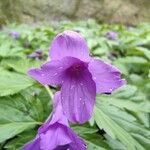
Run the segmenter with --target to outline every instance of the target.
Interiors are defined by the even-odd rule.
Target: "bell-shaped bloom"
[[[38,133],[38,134],[34,140],[26,144],[22,149],[23,150],[86,150],[86,146],[84,142],[69,126],[67,119],[63,113],[60,99],[61,100],[60,92],[57,92],[54,97],[55,102],[54,103],[54,111],[52,117],[43,125],[39,128]]]
[[[42,65],[40,69],[30,69],[28,74],[39,82],[44,85],[59,85],[61,88],[61,98],[63,110],[64,114],[67,116],[68,120],[74,123],[84,123],[89,120],[92,114],[94,105],[95,103],[96,93],[110,93],[121,86],[125,84],[125,80],[121,79],[121,74],[119,70],[113,66],[106,63],[98,59],[93,59],[89,54],[89,50],[86,42],[82,36],[78,33],[73,31],[66,31],[62,33],[57,35],[53,41],[50,50],[50,58],[51,60]]]

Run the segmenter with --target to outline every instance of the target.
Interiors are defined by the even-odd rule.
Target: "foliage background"
[[[67,29],[72,29],[81,32],[86,39],[92,55],[105,61],[113,64],[119,68],[123,73],[123,77],[127,80],[128,84],[115,92],[111,95],[97,95],[96,104],[92,119],[87,123],[83,125],[71,125],[72,128],[82,137],[86,140],[89,150],[150,150],[150,76],[150,24],[141,24],[135,27],[120,25],[99,24],[92,20],[89,20],[85,22],[60,22],[59,24],[51,25],[33,26],[12,24],[4,28],[0,32],[0,113],[0,149],[14,150],[18,150],[27,142],[35,137],[38,128],[46,119],[49,115],[52,109],[51,99],[45,87],[41,85],[27,76],[27,70],[32,67],[40,66],[48,57],[48,51],[52,38],[58,33]],[[105,36],[108,31],[113,31],[117,32],[119,36],[117,40],[110,40]],[[42,57],[39,59],[28,58],[28,55],[33,53],[38,49],[42,50]],[[20,33],[20,37],[17,39],[12,38],[9,33],[12,31],[16,31]],[[56,87],[51,87],[52,92],[56,91]]]

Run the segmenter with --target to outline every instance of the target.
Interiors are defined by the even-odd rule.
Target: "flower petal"
[[[61,91],[62,105],[64,113],[67,117],[69,121],[76,123],[76,122],[80,123],[84,123],[89,120],[92,114],[93,108],[95,102],[96,92],[96,87],[91,75],[87,69],[83,69],[84,73],[83,71],[82,76],[79,77],[81,78],[74,78],[68,77],[64,82],[62,86]]]
[[[123,79],[121,79],[121,74],[119,70],[113,66],[105,63],[103,61],[99,60],[92,60],[89,64],[89,71],[91,72],[94,82],[95,80],[97,93],[111,93],[111,92],[125,84],[127,82]]]
[[[60,92],[56,92],[54,96],[53,101],[54,106],[53,115],[49,124],[50,125],[51,125],[57,122],[67,126],[69,126],[68,121],[66,117],[63,113],[61,101],[61,92],[59,91]]]
[[[60,150],[66,150],[68,147],[71,150],[86,150],[85,142],[70,128],[66,126],[59,123],[55,123],[54,125],[49,126],[49,128],[46,133],[40,134],[41,149],[46,150],[53,150],[51,149]]]
[[[40,139],[38,138],[36,139],[35,139],[32,141],[23,146],[22,150],[41,150],[40,147]]]
[[[83,37],[78,33],[73,31],[68,31],[70,30],[66,31],[57,35],[53,41],[50,50],[50,58],[53,60],[58,60],[66,56],[71,56],[80,59],[84,61],[88,61],[90,58],[89,54],[89,50],[87,46],[87,44]]]
[[[54,149],[58,146],[66,145],[71,143],[72,142],[69,136],[68,137],[67,130],[69,128],[63,125],[58,123],[54,123],[56,124],[50,126],[46,133],[44,133],[40,134],[41,149],[46,150],[50,150]]]
[[[70,57],[64,57],[64,58],[60,60],[56,60],[50,61],[42,65],[40,69],[31,69],[28,71],[28,75],[30,76],[39,82],[44,85],[57,85],[62,84],[62,83],[64,79],[64,74],[65,70],[71,66],[73,64],[79,61],[78,60],[78,59]]]
[[[70,143],[70,148],[69,146],[70,150],[87,150],[86,145],[83,139],[82,139],[70,128],[68,128],[68,132],[70,139],[71,137],[72,143]]]
[[[60,146],[59,146],[53,150],[68,150],[69,149],[69,145],[67,144],[68,145]]]

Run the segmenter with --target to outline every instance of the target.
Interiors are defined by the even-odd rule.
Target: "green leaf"
[[[140,64],[138,65],[143,65],[149,62],[145,59],[141,57],[133,56],[128,56],[123,58],[118,58],[115,62],[115,63],[118,62],[116,63],[130,64],[138,64],[136,65]]]
[[[86,141],[88,149],[89,150],[106,150],[110,149],[109,145],[107,144],[103,137],[98,134],[87,134],[82,136]]]
[[[15,122],[11,122],[13,123],[1,124],[0,125],[0,143],[6,140],[7,139],[8,139],[18,134],[27,129],[34,127],[37,123],[35,122],[28,122],[22,123],[24,122],[17,122],[19,123]]]
[[[80,135],[88,134],[92,134],[98,132],[98,129],[97,128],[93,126],[94,127],[90,127],[90,126],[86,124],[81,126],[77,125],[72,125],[71,128],[73,128],[74,131]]]
[[[18,135],[17,136],[17,137],[9,141],[4,147],[5,149],[12,150],[20,150],[22,146],[34,138],[35,138],[36,134],[36,131],[32,130],[28,130],[30,131],[26,131]]]
[[[19,45],[19,42],[14,40],[15,39],[11,39],[7,37],[5,37],[1,43],[4,43],[0,45],[0,56],[3,57],[22,57],[23,55],[22,50],[23,52],[23,48]]]
[[[97,98],[106,103],[112,104],[110,105],[114,105],[121,108],[125,108],[132,111],[139,112],[143,112],[150,113],[150,103],[149,101],[145,101],[137,103],[129,100],[122,99],[120,98],[121,99],[118,98],[106,96],[100,96]]]
[[[1,73],[0,71],[0,96],[12,95],[12,94],[16,93],[33,85],[34,83],[34,81],[30,78],[25,75],[20,74],[6,71],[2,71]]]
[[[94,115],[95,116],[95,120],[97,124],[100,127],[98,128],[104,129],[107,133],[108,134],[113,138],[115,139],[119,139],[127,148],[127,149],[134,150],[138,149],[143,150],[145,150],[144,147],[141,146],[129,133],[120,126],[107,115],[99,108],[96,105]]]
[[[12,69],[20,73],[28,74],[27,73],[27,71],[31,68],[35,67],[39,67],[42,63],[42,61],[38,60],[22,59],[16,58],[12,58],[6,59],[6,58],[2,60],[1,63],[2,66],[9,69]]]
[[[27,101],[22,97],[18,96],[15,96],[11,97],[4,97],[0,99],[0,136],[0,143],[10,138],[11,138],[25,130],[35,127],[35,125],[38,125],[42,123],[37,120],[36,121],[32,115],[32,112],[30,107],[31,107]]]

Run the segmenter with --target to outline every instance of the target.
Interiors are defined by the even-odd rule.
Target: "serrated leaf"
[[[6,140],[7,139],[8,139],[18,134],[27,129],[32,128],[37,124],[39,123],[33,122],[28,122],[22,123],[24,122],[17,122],[19,123],[15,122],[11,122],[13,123],[1,124],[0,125],[0,143]]]
[[[143,112],[150,113],[150,103],[149,101],[141,102],[137,103],[129,100],[122,99],[120,97],[120,99],[118,98],[106,96],[100,96],[97,98],[104,102],[118,107],[127,109],[132,111],[139,112]]]
[[[97,124],[100,127],[98,128],[104,129],[107,133],[108,134],[113,138],[116,139],[118,139],[125,145],[127,149],[134,150],[138,149],[143,150],[145,150],[145,148],[138,143],[128,132],[119,125],[106,114],[97,106],[96,105],[94,112],[95,120]]]
[[[34,119],[34,117],[33,117],[29,105],[22,97],[18,96],[13,96],[12,98],[8,97],[4,97],[0,99],[0,135],[0,143],[10,138],[11,138],[25,130],[35,127],[37,125],[42,124],[39,121]]]
[[[109,145],[107,144],[103,137],[98,134],[87,134],[82,136],[86,141],[88,149],[89,150],[105,150],[110,149]]]
[[[34,130],[28,130],[30,131],[26,131],[18,135],[17,136],[17,137],[9,141],[4,147],[5,149],[12,150],[20,150],[22,146],[31,140],[36,136],[36,131]]]

